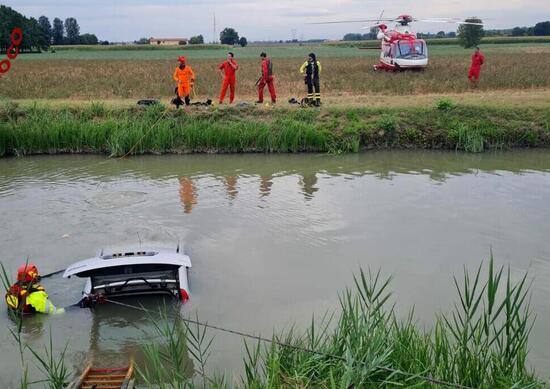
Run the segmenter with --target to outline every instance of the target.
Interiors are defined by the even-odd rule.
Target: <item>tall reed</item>
[[[163,153],[319,152],[342,153],[374,148],[414,148],[463,150],[470,152],[479,152],[489,148],[500,148],[550,146],[550,111],[541,109],[499,108],[482,108],[453,105],[444,110],[435,107],[400,109],[370,109],[366,108],[332,109],[321,111],[310,109],[202,109],[178,111],[159,105],[144,109],[135,108],[113,109],[99,103],[80,108],[64,107],[57,109],[36,105],[23,109],[10,102],[0,104],[0,156],[58,153],[105,153],[115,157],[128,154]]]

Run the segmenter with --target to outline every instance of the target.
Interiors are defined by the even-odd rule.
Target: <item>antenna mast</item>
[[[214,44],[217,43],[216,34],[216,17],[215,12],[214,10],[213,17],[213,42]]]

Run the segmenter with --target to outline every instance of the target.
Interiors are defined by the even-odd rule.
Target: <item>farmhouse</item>
[[[187,45],[189,41],[185,38],[150,38],[149,42],[151,46],[152,45],[174,45],[172,46],[181,45]]]

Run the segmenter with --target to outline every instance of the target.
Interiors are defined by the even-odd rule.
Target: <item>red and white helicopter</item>
[[[410,23],[415,22],[445,23],[483,26],[483,23],[477,23],[461,21],[456,18],[445,18],[417,19],[409,15],[401,15],[396,18],[383,19],[382,15],[377,19],[352,20],[342,21],[335,21],[311,23],[312,24],[366,23],[369,22],[375,22],[376,24],[361,29],[370,29],[374,27],[378,28],[377,39],[381,39],[381,47],[380,60],[379,64],[373,66],[373,70],[385,70],[396,71],[410,69],[423,69],[427,67],[428,63],[428,49],[426,43],[423,39],[418,39],[416,33],[410,29]],[[385,23],[396,23],[392,30]]]

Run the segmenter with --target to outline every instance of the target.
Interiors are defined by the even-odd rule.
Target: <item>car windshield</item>
[[[426,58],[426,47],[424,41],[399,41],[398,43],[399,51],[397,57],[407,59],[421,59]]]

